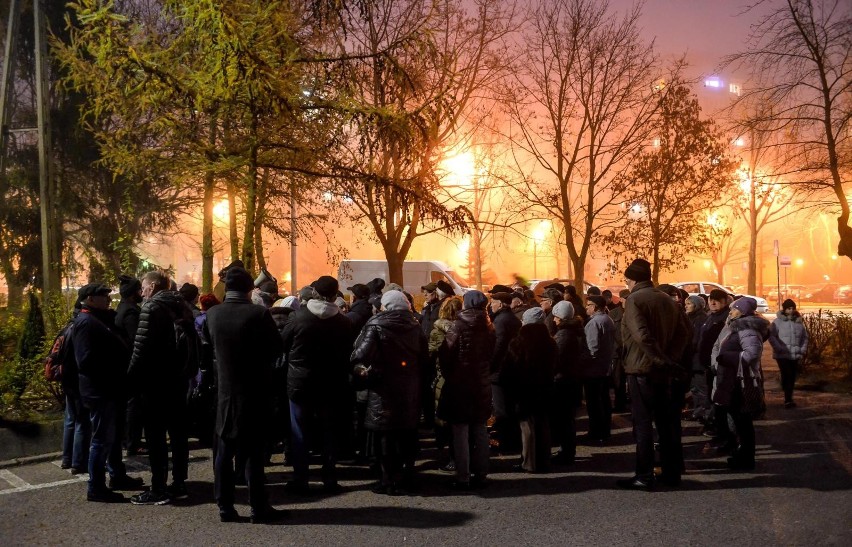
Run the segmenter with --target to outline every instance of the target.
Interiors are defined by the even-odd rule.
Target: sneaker
[[[87,474],[88,470],[87,469],[75,468],[71,467],[71,474],[74,475]]]
[[[447,464],[439,468],[441,469],[439,470],[449,473],[455,473],[456,469],[455,461],[451,460],[447,463]]]
[[[790,401],[786,401],[784,404],[784,407],[788,409],[793,408],[794,408],[797,406],[795,402],[791,400]]]
[[[169,503],[172,499],[164,492],[159,492],[151,490],[135,495],[130,498],[132,504],[137,505],[164,505]]]
[[[144,484],[144,480],[142,478],[132,477],[126,475],[114,476],[110,476],[109,483],[109,489],[114,490],[141,490]]]
[[[174,482],[166,487],[166,492],[172,500],[179,500],[188,498],[188,492],[184,482]]]
[[[106,503],[125,503],[127,500],[122,494],[108,490],[87,493],[87,501]]]
[[[620,479],[616,481],[617,486],[624,489],[651,491],[654,489],[654,480],[635,476],[628,479]]]

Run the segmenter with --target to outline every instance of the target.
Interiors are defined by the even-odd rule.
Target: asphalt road
[[[450,477],[438,470],[431,451],[424,449],[421,463],[422,489],[417,495],[402,497],[379,496],[368,491],[372,479],[365,468],[342,466],[341,473],[346,492],[329,497],[319,493],[307,498],[295,498],[282,490],[289,471],[279,464],[269,469],[271,502],[292,512],[280,525],[220,524],[212,495],[212,468],[209,450],[194,450],[189,475],[190,499],[159,507],[86,503],[84,476],[73,478],[54,461],[0,470],[0,542],[4,545],[61,544],[162,545],[650,545],[852,545],[852,396],[800,391],[797,409],[782,408],[773,364],[766,363],[769,410],[765,419],[757,423],[758,465],[755,473],[728,472],[724,458],[710,451],[695,422],[685,422],[685,451],[688,471],[682,487],[641,493],[616,489],[615,479],[631,475],[633,460],[629,416],[615,415],[613,437],[606,446],[581,446],[578,450],[579,461],[571,468],[541,476],[511,473],[512,457],[492,458],[491,484],[477,493],[456,494],[447,488]],[[133,473],[150,481],[144,458],[128,461]],[[238,500],[245,505],[248,493],[238,488]],[[249,507],[238,504],[239,513],[246,515]]]

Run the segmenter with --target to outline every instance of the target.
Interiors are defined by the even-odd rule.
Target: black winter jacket
[[[360,299],[354,301],[349,311],[346,315],[352,323],[353,336],[356,336],[360,333],[367,321],[373,316],[373,310],[367,299]]]
[[[74,358],[77,366],[79,393],[84,402],[98,400],[117,400],[125,394],[126,367],[129,351],[121,335],[114,326],[115,312],[111,310],[101,310],[84,307],[74,320],[75,324],[71,339],[73,344]]]
[[[711,366],[711,356],[713,348],[724,326],[729,314],[730,309],[727,306],[718,311],[708,314],[701,326],[697,344],[698,364],[705,370],[709,370]]]
[[[507,357],[510,343],[517,335],[521,328],[521,322],[508,307],[503,307],[493,317],[493,323],[496,342],[492,358],[490,371],[492,383],[500,383],[500,374]]]
[[[356,340],[350,361],[352,365],[362,365],[368,368],[367,382],[368,404],[365,424],[367,428],[377,430],[416,429],[420,413],[420,368],[428,358],[427,342],[420,325],[411,311],[401,310],[382,311],[369,320]]]
[[[284,351],[288,362],[287,391],[289,399],[296,403],[340,401],[349,388],[350,358],[353,339],[352,322],[340,312],[335,304],[319,299],[309,301],[293,314],[284,331]]]
[[[128,370],[129,381],[142,393],[150,395],[164,393],[175,395],[181,393],[186,394],[189,379],[177,347],[175,328],[174,324],[175,318],[184,319],[190,325],[194,325],[191,309],[178,291],[160,291],[142,305],[139,324],[133,344],[133,352]],[[186,330],[188,335],[195,335],[194,327]]]
[[[439,365],[445,381],[438,410],[438,417],[452,424],[476,424],[485,423],[491,414],[491,398],[490,365],[495,343],[495,333],[484,309],[462,309],[448,331],[439,351]]]
[[[501,374],[501,383],[511,396],[510,400],[515,402],[515,414],[522,419],[547,411],[558,355],[558,349],[556,343],[550,335],[545,325],[535,323],[522,326],[517,335],[509,345],[508,354],[504,368]]]
[[[558,356],[555,371],[555,380],[559,382],[579,382],[587,360],[592,360],[587,344],[582,319],[578,317],[573,318],[560,324],[554,337],[558,350]]]
[[[140,318],[141,307],[135,300],[123,298],[118,305],[116,312],[115,325],[125,334],[128,344],[132,347],[138,327]]]

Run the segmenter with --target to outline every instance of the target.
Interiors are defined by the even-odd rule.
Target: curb
[[[61,452],[54,452],[51,453],[28,456],[2,461],[0,461],[0,469],[25,465],[36,463],[41,463],[54,460],[61,458]]]

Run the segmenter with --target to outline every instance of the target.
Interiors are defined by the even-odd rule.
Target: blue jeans
[[[304,483],[308,482],[310,440],[316,432],[312,430],[312,420],[317,417],[316,425],[321,431],[323,441],[322,476],[323,482],[327,484],[336,482],[337,441],[341,427],[336,410],[330,403],[298,403],[289,401],[292,442],[291,453],[293,461],[294,475],[294,482]]]
[[[86,402],[89,412],[92,429],[92,435],[88,466],[89,474],[88,490],[90,494],[106,491],[106,483],[105,474],[108,460],[115,438],[116,405],[114,401],[102,399],[102,400],[90,400]]]
[[[63,466],[79,470],[84,470],[88,468],[89,450],[91,439],[91,424],[88,411],[83,405],[79,395],[66,394],[65,416],[62,447],[62,462]]]

